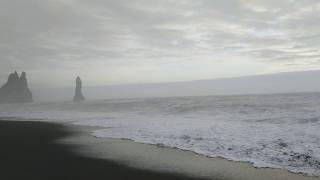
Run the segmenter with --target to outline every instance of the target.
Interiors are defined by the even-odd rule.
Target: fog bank
[[[132,98],[155,97],[184,96],[195,96],[218,95],[258,94],[281,93],[308,92],[315,92],[320,91],[319,79],[320,75],[320,71],[307,71],[303,72],[295,72],[266,75],[241,77],[237,78],[230,78],[210,80],[203,80],[186,82],[166,83],[144,84],[119,85],[115,86],[86,87],[84,81],[84,95],[89,99],[99,99],[122,98]],[[32,88],[36,101],[71,101],[74,94],[74,87],[65,87],[67,88],[33,89]]]

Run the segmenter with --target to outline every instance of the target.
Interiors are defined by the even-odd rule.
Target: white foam
[[[20,116],[28,118],[41,118],[52,121],[72,122],[79,125],[106,127],[96,131],[92,134],[99,137],[124,138],[144,143],[155,144],[188,150],[211,157],[223,157],[231,160],[252,162],[254,166],[259,167],[285,168],[293,172],[301,172],[309,175],[320,176],[320,94],[297,94],[295,95],[251,96],[219,97],[201,97],[179,98],[121,100],[90,102],[82,104],[61,103],[53,104],[11,105],[1,105],[0,116]]]

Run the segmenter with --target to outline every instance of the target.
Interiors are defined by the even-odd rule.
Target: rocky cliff
[[[0,103],[21,103],[32,102],[33,100],[31,91],[29,90],[27,80],[26,73],[24,72],[21,73],[20,78],[17,72],[15,72],[10,74],[7,81],[0,89]]]
[[[82,82],[79,76],[76,78],[76,83],[75,94],[73,100],[75,102],[80,102],[85,100],[85,99],[82,93]]]

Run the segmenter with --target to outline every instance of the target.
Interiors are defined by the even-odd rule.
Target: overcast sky
[[[209,79],[281,72],[320,69],[320,0],[314,0],[0,0],[0,77],[3,82],[9,72],[15,70],[28,72],[30,80],[35,87],[62,86],[68,86],[78,73],[85,80],[85,84],[92,86],[117,84],[185,81],[201,79]]]

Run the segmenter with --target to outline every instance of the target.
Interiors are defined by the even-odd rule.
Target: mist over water
[[[34,103],[29,105],[9,104],[0,105],[0,116],[16,116],[56,122],[69,122],[80,125],[98,126],[106,128],[93,132],[93,135],[99,137],[126,138],[138,142],[154,144],[188,150],[211,157],[223,157],[231,160],[252,162],[255,167],[265,167],[284,168],[294,172],[299,172],[320,177],[320,93],[301,93],[299,94],[259,95],[231,96],[217,96],[158,98],[125,99],[90,101],[80,104],[66,103]]]
[[[249,162],[258,167],[284,168],[290,171],[320,177],[320,92],[319,80],[320,74],[320,0],[158,0],[154,1],[144,0],[0,0],[0,117],[15,120],[29,120],[71,123],[79,125],[102,127],[91,134],[100,138],[124,138],[139,142],[187,150],[211,157],[222,157],[232,160]],[[1,103],[33,102],[29,104],[1,104]]]
[[[320,88],[318,85],[318,78],[320,75],[320,71],[306,71],[302,72],[296,72],[272,74],[256,76],[250,76],[234,78],[229,78],[180,82],[164,83],[156,83],[117,85],[95,87],[91,86],[84,86],[84,94],[89,99],[101,99],[124,98],[141,98],[164,97],[198,96],[227,95],[259,94],[274,94],[287,93],[310,92],[320,92]],[[74,87],[67,88],[57,88],[33,89],[35,101],[64,101],[70,99],[73,95],[74,91]]]

